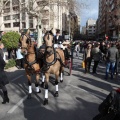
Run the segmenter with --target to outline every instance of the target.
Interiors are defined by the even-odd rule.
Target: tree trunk
[[[42,34],[42,30],[41,19],[42,18],[40,14],[38,17],[38,21],[37,28],[38,34],[37,43],[38,41],[37,48],[39,48],[42,44],[43,38]]]

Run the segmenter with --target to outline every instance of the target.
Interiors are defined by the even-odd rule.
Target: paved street
[[[92,120],[93,117],[97,114],[98,114],[98,106],[110,91],[114,88],[115,88],[119,87],[120,81],[120,80],[104,80],[105,67],[105,63],[100,63],[98,70],[98,74],[97,75],[93,75],[92,73],[88,74],[84,74],[84,71],[81,66],[82,58],[82,53],[80,59],[77,59],[74,55],[72,76],[69,76],[67,72],[68,71],[67,67],[65,70],[64,81],[63,83],[59,83],[59,96],[58,98],[54,98],[53,94],[55,91],[55,86],[50,81],[49,85],[49,104],[45,106],[43,106],[44,94],[44,90],[45,89],[41,88],[42,92],[39,94],[34,93],[35,89],[34,84],[33,85],[33,90],[32,99],[28,100],[27,98],[26,100],[28,90],[27,81],[24,70],[19,70],[15,67],[6,71],[11,84],[7,85],[10,99],[10,103],[8,103],[4,105],[0,104],[0,120]],[[0,96],[0,103],[2,102],[2,98]],[[52,75],[51,80],[52,81],[53,80],[53,76]],[[34,75],[33,77],[33,83],[34,81]]]

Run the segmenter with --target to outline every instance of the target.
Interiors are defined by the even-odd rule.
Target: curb
[[[8,72],[12,72],[18,70],[18,68],[14,66],[15,67],[12,67],[4,70]]]

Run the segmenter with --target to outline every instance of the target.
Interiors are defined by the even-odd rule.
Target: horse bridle
[[[46,56],[47,52],[46,52],[48,48],[54,49],[52,50],[54,51],[49,54],[50,57],[53,53],[54,55],[54,60],[51,62],[46,62],[45,58],[44,57],[44,62],[47,66],[51,66],[52,65],[57,61],[57,57],[56,52],[54,46],[55,45],[50,46],[46,46],[45,53]],[[49,39],[50,37],[49,38],[50,33],[46,34],[48,35],[48,40],[51,40]]]
[[[25,60],[24,58],[25,63],[29,66],[28,67],[33,69],[32,66],[32,65],[36,63],[37,62],[36,58],[33,62],[28,62],[26,58],[28,54],[29,55],[30,54],[36,54],[34,51],[32,52],[28,52],[27,55],[26,55],[25,56]],[[26,39],[26,43],[31,45],[32,41],[31,43],[31,38],[29,37],[25,34],[26,35],[23,35],[20,37],[24,38],[22,37],[26,36],[27,40]],[[21,49],[25,49],[28,50],[28,47],[23,47],[21,46]],[[19,41],[20,43],[21,44],[21,41]],[[34,47],[34,49],[35,49],[35,48]]]
[[[25,34],[20,36],[23,38],[25,36],[27,38],[26,43],[31,44],[31,38],[29,37]],[[21,49],[26,49],[27,51],[28,47],[22,47],[21,45]],[[21,43],[21,41],[19,40],[20,45]]]

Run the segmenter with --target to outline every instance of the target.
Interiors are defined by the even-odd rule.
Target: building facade
[[[95,40],[96,34],[96,20],[90,19],[88,19],[86,23],[86,31],[87,39],[91,40]]]
[[[20,32],[21,30],[30,28],[31,31],[35,31],[36,30],[37,20],[36,18],[27,13],[25,9],[22,8],[28,8],[29,10],[37,8],[42,8],[45,1],[45,0],[36,0],[36,2],[35,2],[28,0],[8,0],[10,1],[6,3],[7,0],[1,0],[2,6],[4,6],[2,10],[2,12],[0,16],[0,31],[11,31],[9,30]],[[53,32],[55,33],[56,29],[60,29],[61,33],[63,32],[61,31],[69,31],[69,20],[68,18],[69,14],[68,1],[66,0],[60,0],[52,2],[50,0],[46,0],[49,3],[42,9],[41,10],[42,18],[41,23],[42,21],[42,28],[47,28],[45,29],[49,30],[53,28]],[[72,21],[71,19],[70,23]],[[71,24],[73,24],[72,22]]]
[[[98,24],[99,24],[98,28],[99,34],[99,38],[105,39],[106,36],[108,36],[109,40],[120,40],[120,0],[99,0],[99,13]]]

